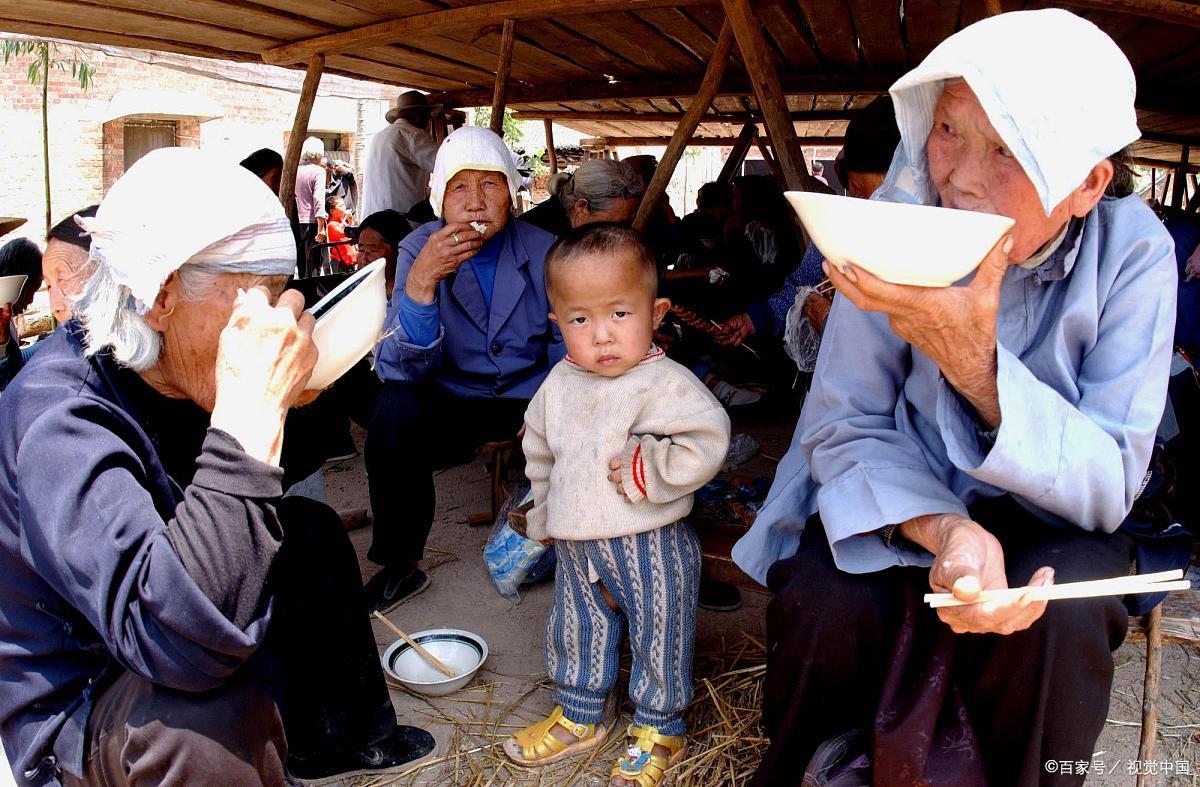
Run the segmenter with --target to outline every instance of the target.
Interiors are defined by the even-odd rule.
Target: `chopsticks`
[[[459,676],[445,664],[434,656],[400,629],[392,623],[376,609],[372,614],[394,633],[400,637],[429,663],[449,678],[454,678]]]
[[[836,290],[829,278],[825,278],[816,285],[815,285],[814,290],[823,297],[830,298]]]
[[[1112,595],[1123,595],[1184,590],[1190,589],[1191,582],[1183,578],[1183,570],[1169,571],[1055,585],[991,590],[984,590],[974,602],[964,602],[956,599],[952,593],[925,593],[924,600],[932,608],[954,607],[993,601],[1008,602],[1016,599],[1026,593],[1035,601],[1098,597]]]

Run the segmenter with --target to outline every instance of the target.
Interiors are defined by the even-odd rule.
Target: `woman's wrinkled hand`
[[[414,302],[428,304],[435,300],[437,287],[441,281],[456,271],[460,265],[475,255],[482,246],[482,235],[468,223],[450,223],[430,235],[414,261],[405,283],[405,291]]]
[[[751,335],[755,333],[755,326],[748,314],[742,313],[729,318],[721,324],[718,332],[714,337],[719,344],[728,347],[738,347]]]
[[[978,268],[972,281],[964,286],[926,287],[891,284],[854,265],[847,265],[844,273],[826,261],[822,267],[838,291],[863,310],[886,313],[894,333],[933,360],[947,380],[975,409],[980,419],[992,429],[999,428],[1001,417],[997,385],[996,320],[999,307],[1001,282],[1010,263],[1008,257],[1013,242],[1010,235],[997,242]]]
[[[948,514],[937,517],[920,517],[925,521],[925,527],[910,528],[901,526],[902,535],[920,543],[935,554],[929,579],[932,591],[940,593],[952,593],[959,601],[972,602],[985,590],[1008,589],[1003,548],[997,539],[979,524],[961,515]],[[1008,601],[989,601],[937,609],[938,617],[956,633],[995,634],[1007,635],[1026,629],[1043,615],[1047,602],[1030,600],[1028,593]],[[1030,586],[1052,585],[1055,578],[1052,567],[1046,566],[1037,570],[1028,582]]]
[[[1200,247],[1198,247],[1187,260],[1184,271],[1184,279],[1186,283],[1200,277]]]
[[[267,288],[255,287],[247,291],[239,290],[231,315],[220,336],[215,371],[216,394],[211,423],[239,440],[248,455],[276,465],[282,441],[282,423],[287,409],[299,401],[317,360],[318,352],[312,340],[313,316],[304,310],[303,296],[296,290],[286,290],[273,306]]]

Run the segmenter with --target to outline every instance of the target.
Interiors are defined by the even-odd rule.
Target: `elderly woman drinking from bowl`
[[[1108,709],[1115,649],[1124,635],[1128,617],[1119,597],[1040,603],[1029,596],[930,610],[921,601],[929,587],[970,603],[984,590],[1127,575],[1134,544],[1120,527],[1140,489],[1164,402],[1171,348],[1175,285],[1170,238],[1135,194],[1110,196],[1122,149],[1137,138],[1133,70],[1114,42],[1093,24],[1060,9],[992,16],[950,37],[891,89],[903,141],[877,198],[1000,214],[1016,220],[966,285],[924,289],[887,283],[856,266],[827,270],[838,291],[793,443],[753,529],[734,549],[737,563],[776,593],[767,611],[768,647],[764,716],[771,743],[753,785],[793,784],[804,769],[838,768],[825,741],[846,732],[841,751],[870,760],[877,782],[1016,785],[1081,783],[1084,771],[1053,771],[1060,761],[1089,762]]]
[[[423,225],[400,243],[393,294],[384,338],[376,353],[376,370],[385,383],[372,420],[365,449],[375,527],[369,558],[384,567],[367,586],[371,607],[385,611],[428,586],[428,578],[417,567],[432,524],[435,504],[433,470],[469,461],[472,448],[486,441],[514,438],[528,402],[550,369],[565,353],[560,335],[548,319],[549,308],[543,278],[543,262],[554,236],[511,216],[519,177],[503,140],[485,128],[463,127],[450,134],[439,149],[431,181],[431,206],[440,219]]]
[[[81,220],[92,239],[73,318],[55,331],[0,401],[0,676],[0,735],[22,784],[286,784],[297,778],[319,780],[365,769],[383,773],[430,751],[433,739],[421,730],[397,726],[364,605],[355,556],[336,512],[303,498],[280,499],[282,471],[279,465],[285,411],[301,396],[317,355],[299,293],[283,290],[296,258],[294,239],[278,199],[251,173],[196,150],[168,148],[147,154],[112,187],[93,218]]]

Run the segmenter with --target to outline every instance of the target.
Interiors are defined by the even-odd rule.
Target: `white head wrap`
[[[113,279],[131,290],[136,311],[142,315],[149,311],[168,276],[185,264],[198,264],[221,273],[249,273],[261,275],[286,275],[293,272],[296,260],[296,243],[278,197],[257,177],[244,168],[197,149],[162,148],[143,156],[114,184],[100,204],[95,218],[76,219],[92,237],[90,257],[109,270]]]
[[[500,137],[488,129],[480,127],[464,126],[448,135],[438,150],[430,182],[430,201],[434,214],[441,217],[446,184],[457,173],[464,170],[494,171],[505,175],[513,204],[516,203],[520,178],[511,152]]]
[[[1136,82],[1130,63],[1112,39],[1092,23],[1062,9],[1008,12],[978,22],[944,40],[915,68],[890,87],[902,140],[886,180],[876,197],[894,201],[934,204],[937,197],[929,176],[925,147],[944,80],[962,77],[975,94],[993,126],[1032,182],[1047,214],[1082,182],[1094,165],[1139,138],[1134,105]]]

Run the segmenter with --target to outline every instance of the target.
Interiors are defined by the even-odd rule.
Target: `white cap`
[[[932,126],[933,112],[946,79],[963,78],[975,94],[991,122],[1034,185],[1047,214],[1082,183],[1093,166],[1140,137],[1134,106],[1136,79],[1127,58],[1111,38],[1091,22],[1059,8],[1005,13],[979,21],[944,40],[915,68],[891,86],[902,141],[900,149],[908,166],[927,168],[924,149]]]
[[[513,204],[517,202],[517,189],[521,181],[511,153],[501,138],[490,130],[482,127],[464,126],[448,135],[438,150],[430,182],[430,201],[434,214],[441,217],[445,188],[449,180],[460,171],[467,170],[495,171],[505,175]]]

